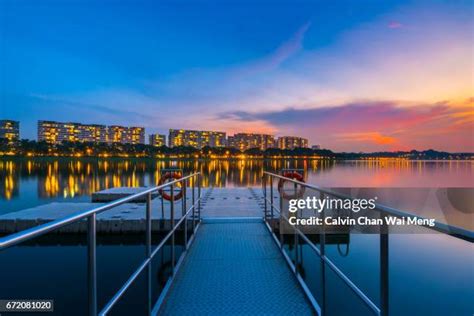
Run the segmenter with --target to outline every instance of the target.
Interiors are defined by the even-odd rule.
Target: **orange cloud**
[[[381,145],[389,145],[397,143],[399,141],[395,137],[384,135],[379,132],[366,132],[362,133],[352,133],[335,135],[342,140],[353,142],[370,142],[374,144]]]
[[[474,152],[474,112],[465,99],[458,102],[446,101],[429,104],[409,104],[405,102],[387,101],[363,101],[346,104],[308,109],[289,109],[277,111],[254,113],[239,111],[222,114],[219,119],[234,123],[238,122],[243,125],[252,123],[277,129],[279,135],[288,134],[294,134],[309,138],[310,142],[338,151],[367,151],[425,149],[434,149],[455,152]]]
[[[377,144],[384,145],[394,144],[397,141],[396,138],[388,136],[385,136],[378,133],[375,133],[372,137],[373,142]]]

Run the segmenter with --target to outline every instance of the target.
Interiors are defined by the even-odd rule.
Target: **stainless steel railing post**
[[[152,218],[151,201],[151,192],[146,195],[146,258],[151,258],[152,230],[152,223],[151,216]],[[147,314],[151,316],[152,304],[152,296],[151,273],[151,260],[147,267]]]
[[[270,176],[270,206],[271,217],[273,221],[274,215],[274,207],[273,203],[274,203],[273,184],[273,176]]]
[[[94,213],[87,218],[88,224],[88,285],[89,315],[93,316],[97,315],[97,276],[96,253],[96,214]]]
[[[266,176],[267,175],[263,174],[262,181],[263,190],[264,200],[264,221],[266,222],[268,217],[267,202],[267,191],[266,180]]]
[[[202,220],[201,219],[201,198],[202,182],[202,177],[200,173],[198,176],[198,221]]]
[[[175,185],[171,184],[170,197],[170,225],[172,231],[174,227],[174,186]],[[172,275],[174,275],[175,271],[175,232],[173,231],[171,238],[171,261]]]
[[[295,257],[295,274],[298,274],[298,263],[299,259],[298,248],[298,233],[296,227],[294,230],[294,239]],[[294,195],[296,199],[297,189],[297,185],[298,184],[294,183]],[[298,217],[298,211],[296,211],[295,214],[296,220]]]
[[[183,182],[184,191],[183,200],[183,216],[185,217],[184,222],[184,247],[187,251],[188,247],[188,241],[187,222],[187,214],[186,216],[187,210],[187,182],[185,179]]]
[[[321,316],[325,316],[326,298],[326,275],[325,270],[326,266],[325,261],[325,233],[326,235],[325,228],[325,210],[324,207],[321,211],[322,225],[322,230],[320,234],[320,250],[321,278],[321,286],[322,292],[321,290],[322,295],[321,310]],[[320,200],[324,200],[325,196],[323,193],[320,193]]]
[[[191,185],[192,183],[192,222],[193,236],[194,234],[196,225],[195,224],[195,189],[195,177],[193,177],[192,180]]]
[[[163,227],[163,231],[164,230],[166,225],[165,216],[165,204],[164,199],[161,195],[160,197],[161,205],[161,220],[162,226],[159,227]]]
[[[282,192],[279,192],[279,201],[280,219],[280,230],[279,228],[280,246],[283,251],[284,241],[282,225],[283,209],[283,201]]]
[[[149,258],[151,254],[151,242],[152,236],[151,238],[152,231],[151,210],[151,193],[148,193],[146,197],[146,258]]]
[[[384,220],[384,225],[382,225],[380,233],[380,306],[381,316],[387,316],[389,313],[389,229]],[[386,216],[382,212],[381,215]]]

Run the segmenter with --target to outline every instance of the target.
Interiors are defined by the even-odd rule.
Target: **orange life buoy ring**
[[[304,195],[305,189],[305,187],[300,185],[299,191],[298,189],[295,194],[288,194],[283,190],[284,184],[287,180],[285,179],[281,179],[280,177],[278,184],[278,190],[281,196],[286,199],[293,199],[300,198]],[[288,171],[290,172],[285,172],[283,173],[283,177],[294,179],[300,182],[304,182],[304,178],[303,175],[295,171]]]
[[[172,179],[176,180],[181,178],[182,176],[180,173],[172,172],[173,173],[167,172],[160,178],[159,185],[160,185],[164,184],[167,180]],[[159,189],[159,192],[163,199],[170,201],[171,201],[171,195],[165,192],[163,187],[162,189]],[[180,199],[183,197],[184,191],[183,187],[180,187],[180,191],[176,194],[175,193],[173,197],[175,201]]]

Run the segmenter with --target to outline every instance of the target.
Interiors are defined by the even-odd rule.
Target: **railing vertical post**
[[[267,202],[267,192],[266,179],[266,175],[264,172],[262,179],[263,192],[264,198],[264,221],[266,222],[268,217]]]
[[[387,225],[383,224],[381,228],[380,235],[380,304],[381,316],[387,316],[389,313],[389,229]],[[385,212],[380,214],[385,216]]]
[[[274,207],[273,202],[274,202],[273,185],[273,177],[274,176],[270,175],[270,207],[271,217],[273,221],[274,215]]]
[[[299,271],[298,265],[300,257],[299,259],[299,238],[296,228],[295,230],[294,239],[295,257],[295,271],[294,271],[296,275],[298,275]]]
[[[326,301],[326,277],[325,270],[326,267],[324,257],[325,259],[325,233],[326,235],[325,228],[325,211],[324,207],[321,211],[322,225],[322,230],[320,234],[320,250],[321,278],[321,286],[322,292],[321,290],[322,295],[321,314],[323,314],[319,316],[323,316],[327,313],[325,313]],[[325,195],[322,193],[320,193],[320,200],[324,200]]]
[[[152,230],[152,223],[151,216],[152,218],[151,201],[151,192],[146,195],[146,258],[151,258]],[[147,267],[147,314],[151,316],[152,304],[152,299],[151,276],[151,260]]]
[[[202,220],[201,219],[201,199],[202,181],[202,177],[201,173],[199,173],[198,178],[198,221]]]
[[[294,230],[294,239],[295,257],[295,274],[298,274],[298,265],[299,259],[298,246],[299,238],[298,233],[296,227]],[[294,196],[296,199],[297,195],[297,185],[298,184],[294,183]],[[295,213],[295,217],[297,220],[298,216],[298,209]]]
[[[184,246],[187,251],[188,247],[188,241],[187,222],[187,180],[184,180],[183,183],[184,190],[183,203],[183,216],[185,217],[184,220]]]
[[[88,293],[89,311],[89,315],[93,316],[97,315],[97,276],[96,253],[96,214],[94,213],[88,217]]]
[[[193,177],[192,180],[191,185],[192,183],[192,224],[193,234],[194,236],[195,228],[195,208],[196,210],[195,203],[195,183],[196,177]]]
[[[164,224],[161,226],[161,224],[160,225],[160,227],[164,227],[162,228],[165,229],[166,222],[165,221],[165,205],[163,196],[160,196],[161,206],[161,219],[162,220],[159,222]]]
[[[151,193],[148,193],[146,197],[146,256],[148,259],[151,255],[151,247],[152,231],[151,210]]]
[[[174,228],[174,184],[171,184],[170,197],[170,229],[173,230]],[[172,273],[174,276],[175,270],[175,232],[173,232],[171,238],[171,263]]]
[[[282,226],[283,210],[283,199],[282,194],[283,193],[279,192],[279,199],[280,217],[280,230],[279,228],[280,245],[281,249],[283,249],[284,243],[283,231]],[[283,188],[282,189],[283,191]]]

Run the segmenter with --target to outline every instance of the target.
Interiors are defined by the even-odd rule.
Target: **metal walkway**
[[[247,188],[233,188],[229,189],[225,188],[212,188],[207,191],[204,197],[202,207],[202,217],[251,217],[258,217],[262,218],[263,214],[263,196],[259,190],[260,196],[257,195],[253,189]]]
[[[204,219],[189,252],[178,272],[162,307],[160,311],[160,315],[314,315],[313,310],[304,293],[261,219],[230,219],[225,221],[221,219],[216,221]]]

